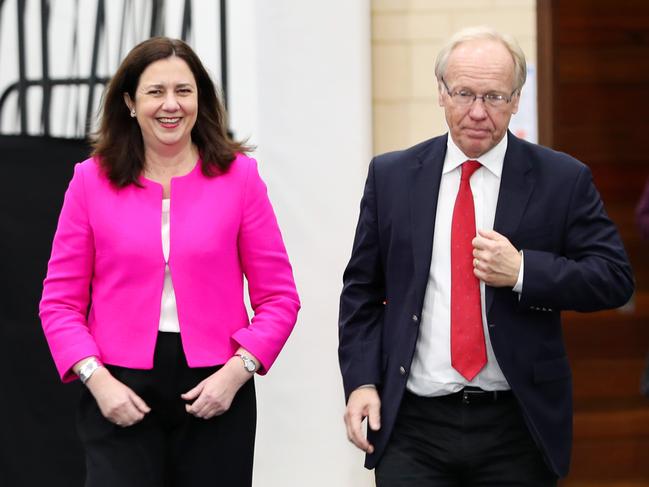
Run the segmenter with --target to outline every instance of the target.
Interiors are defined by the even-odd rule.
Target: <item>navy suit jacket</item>
[[[563,310],[594,311],[623,305],[631,296],[634,285],[630,265],[616,227],[608,218],[587,166],[569,156],[519,139],[509,133],[493,230],[505,235],[516,248],[524,251],[524,279],[521,297],[510,288],[486,288],[486,314],[490,338],[498,362],[519,403],[532,436],[544,454],[549,467],[560,477],[568,474],[572,439],[572,390],[571,371],[562,337],[561,314]],[[376,384],[381,400],[381,430],[367,434],[376,451],[366,457],[366,468],[375,467],[389,439],[406,385],[418,335],[422,307],[430,268],[438,192],[447,143],[447,135],[426,141],[406,150],[381,155],[371,160],[351,257],[345,272],[340,304],[339,357],[346,397],[361,384]]]

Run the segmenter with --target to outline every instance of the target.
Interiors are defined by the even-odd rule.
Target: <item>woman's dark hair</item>
[[[124,187],[130,184],[139,185],[138,178],[144,167],[144,147],[140,128],[136,121],[132,119],[124,100],[124,93],[128,93],[131,99],[135,101],[135,93],[142,72],[153,62],[175,56],[185,61],[192,72],[197,84],[198,110],[197,119],[191,133],[192,142],[196,145],[202,160],[202,173],[209,177],[227,172],[237,153],[249,151],[250,147],[241,142],[232,141],[227,134],[225,111],[217,95],[215,87],[209,75],[198,57],[188,45],[180,40],[163,37],[155,37],[144,41],[133,48],[122,62],[114,76],[110,80],[103,97],[100,125],[92,140],[93,156],[97,156],[110,181],[118,187]]]

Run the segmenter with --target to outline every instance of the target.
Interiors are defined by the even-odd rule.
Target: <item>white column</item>
[[[255,154],[268,187],[292,262],[303,307],[294,333],[268,377],[257,379],[259,411],[254,486],[359,487],[373,485],[373,476],[362,467],[364,455],[347,442],[343,423],[344,399],[337,357],[337,312],[343,270],[349,257],[367,165],[371,154],[371,98],[370,1],[237,0],[229,3],[231,117],[236,136],[249,136],[258,147]]]

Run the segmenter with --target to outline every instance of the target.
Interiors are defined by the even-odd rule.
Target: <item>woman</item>
[[[92,158],[76,165],[62,208],[40,306],[40,317],[57,369],[64,382],[80,377],[87,387],[81,399],[78,426],[86,454],[88,486],[144,486],[247,485],[251,483],[256,414],[253,374],[268,372],[295,324],[299,302],[282,238],[255,161],[244,155],[246,147],[227,138],[223,111],[210,78],[193,50],[182,41],[156,37],[138,45],[127,55],[107,88]],[[243,276],[247,281],[254,317],[249,321],[243,299]]]

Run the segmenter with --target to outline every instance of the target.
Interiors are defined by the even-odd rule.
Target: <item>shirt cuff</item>
[[[521,258],[521,262],[518,277],[516,283],[513,288],[513,291],[519,294],[519,300],[520,298],[520,294],[522,294],[523,285],[524,265],[524,255],[522,249],[520,252]]]

